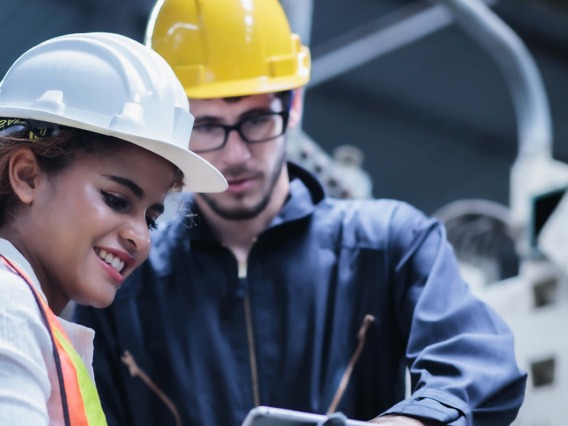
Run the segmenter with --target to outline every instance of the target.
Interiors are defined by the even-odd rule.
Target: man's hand
[[[369,423],[378,424],[385,426],[434,426],[439,425],[442,423],[432,421],[424,420],[419,420],[414,418],[402,416],[388,415],[386,416],[378,417],[369,421]]]

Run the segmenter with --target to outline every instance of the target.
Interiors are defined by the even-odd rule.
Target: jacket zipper
[[[245,292],[243,299],[247,336],[247,340],[249,356],[249,363],[250,367],[253,397],[253,402],[255,406],[259,406],[260,402],[258,378],[258,372],[255,348],[255,343],[254,330],[252,320],[251,306],[247,283],[247,264],[242,261],[239,265],[239,279],[244,286]]]

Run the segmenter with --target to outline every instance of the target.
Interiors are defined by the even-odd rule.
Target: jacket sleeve
[[[526,374],[519,370],[516,362],[513,336],[507,325],[489,306],[474,296],[460,274],[458,264],[451,245],[447,242],[445,230],[437,220],[427,218],[409,206],[403,204],[393,219],[395,225],[390,240],[394,269],[394,300],[397,323],[407,343],[406,357],[411,379],[411,395],[390,409],[386,413],[415,416],[438,420],[445,424],[458,426],[507,425],[514,421],[524,397]]]

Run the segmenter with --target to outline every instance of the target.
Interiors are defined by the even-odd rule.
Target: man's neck
[[[258,235],[267,228],[272,219],[269,217],[257,217],[253,219],[236,221],[227,221],[216,216],[212,223],[210,218],[207,219],[214,232],[223,244],[232,251],[240,264],[247,262],[249,252]]]
[[[242,220],[232,220],[226,219],[216,214],[206,202],[202,198],[198,197],[196,199],[202,214],[214,234],[225,246],[231,250],[240,264],[247,263],[248,255],[258,235],[264,231],[278,214],[282,208],[288,196],[289,185],[287,173],[285,176],[285,180],[277,185],[283,185],[284,189],[275,191],[273,196],[265,209],[253,218]]]

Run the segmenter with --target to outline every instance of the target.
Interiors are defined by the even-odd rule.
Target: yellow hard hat
[[[301,44],[299,36],[291,32],[285,13],[278,0],[158,0],[153,9],[146,30],[145,43],[167,60],[185,89],[187,96],[191,98],[215,98],[250,95],[283,91],[303,86],[308,83],[310,72],[310,58],[309,49]]]

